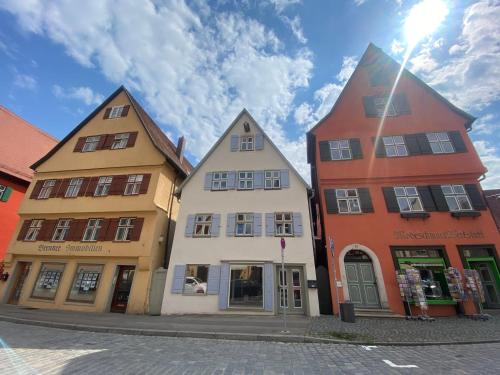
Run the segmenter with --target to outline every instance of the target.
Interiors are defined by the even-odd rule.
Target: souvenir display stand
[[[450,268],[445,269],[445,275],[450,295],[457,304],[457,310],[460,316],[464,314],[464,309],[463,304],[467,299],[467,295],[464,286],[462,276],[457,268],[453,267],[448,267]]]
[[[483,313],[482,303],[484,303],[485,299],[483,287],[477,270],[469,269],[465,269],[464,272],[465,280],[465,284],[467,289],[479,312],[478,314],[474,314],[470,316],[472,319],[479,320],[487,320],[492,317],[488,314]]]
[[[407,305],[409,312],[408,320],[419,320],[432,322],[435,318],[430,318],[427,313],[428,309],[428,303],[423,288],[419,270],[413,268],[409,268],[405,270],[397,272],[396,275],[401,294],[401,296]],[[410,301],[420,308],[421,314],[417,316],[414,316],[411,311]]]
[[[396,278],[400,291],[401,297],[405,304],[406,318],[408,320],[413,320],[418,318],[413,316],[410,303],[412,300],[412,292],[406,272],[403,270],[396,270]]]

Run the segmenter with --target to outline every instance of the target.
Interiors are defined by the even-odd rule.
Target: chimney
[[[183,162],[184,152],[186,141],[184,136],[181,136],[178,140],[176,151],[176,155],[177,155],[181,163]]]

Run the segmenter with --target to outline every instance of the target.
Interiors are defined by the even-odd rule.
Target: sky
[[[366,48],[371,41],[398,61],[402,62],[407,43],[403,24],[410,11],[421,1],[393,0],[220,0],[211,2],[200,0],[0,0],[0,103],[60,140],[121,84],[127,87],[175,143],[180,134],[187,137],[187,156],[194,163],[200,160],[243,108],[247,108],[301,174],[308,178],[305,133],[330,110]],[[500,1],[450,1],[446,18],[436,30],[417,44],[408,61],[407,68],[459,107],[477,117],[470,135],[483,162],[489,171],[481,185],[485,188],[500,188]]]

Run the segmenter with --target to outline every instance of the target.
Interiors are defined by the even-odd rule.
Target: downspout
[[[175,189],[179,175],[179,172],[177,172],[173,183],[171,188],[170,195],[169,209],[168,218],[168,222],[166,236],[165,252],[163,264],[163,268],[167,270],[167,265],[170,254],[169,248],[169,244],[171,225],[172,210],[173,206],[174,195]]]
[[[316,235],[314,231],[314,228],[312,214],[312,209],[311,207],[312,201],[315,197],[315,191],[314,189],[310,189],[311,193],[310,197],[308,199],[308,206],[310,221],[310,227],[312,236],[311,237],[312,242],[315,265],[316,267],[316,250],[315,241]]]

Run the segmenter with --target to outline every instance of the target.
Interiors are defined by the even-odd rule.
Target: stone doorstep
[[[399,319],[403,319],[407,318],[404,315],[394,314],[391,310],[387,309],[373,309],[355,308],[355,316],[357,317],[368,318],[382,318]]]

